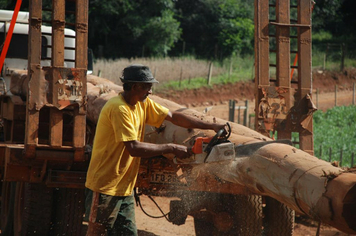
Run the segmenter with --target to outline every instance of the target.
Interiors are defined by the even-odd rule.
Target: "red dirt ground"
[[[199,89],[178,91],[176,90],[170,90],[155,94],[159,96],[175,102],[182,105],[186,105],[187,107],[191,107],[207,105],[217,105],[233,99],[238,100],[253,100],[254,98],[255,86],[253,80],[248,82],[242,82],[233,84],[219,85],[215,85],[211,88],[203,88]],[[334,92],[336,86],[339,93],[342,93],[346,91],[351,91],[353,83],[356,83],[356,68],[350,68],[341,73],[326,71],[319,71],[315,70],[313,73],[313,93],[315,96],[317,89],[320,95],[322,93]]]
[[[162,97],[194,109],[198,111],[203,111],[208,108],[209,115],[211,115],[228,120],[228,100],[233,99],[242,105],[245,100],[249,100],[250,112],[253,112],[254,84],[251,80],[251,82],[223,85],[216,85],[212,88],[206,88],[197,90],[173,91],[157,94]],[[356,68],[351,68],[342,73],[333,72],[313,71],[313,102],[317,105],[318,109],[325,110],[335,106],[335,85],[337,88],[337,105],[351,105],[353,93],[352,91],[353,85],[356,81]],[[188,216],[186,223],[180,227],[167,222],[164,218],[158,219],[154,219],[147,217],[137,206],[136,211],[136,218],[139,231],[139,236],[195,236],[193,218]],[[311,236],[316,235],[318,223],[307,218],[301,217],[297,217],[295,227],[294,236]],[[322,225],[320,231],[320,236],[346,236],[347,234],[341,232],[332,227]],[[146,211],[154,215],[160,215],[160,213],[154,204],[146,197],[142,195],[141,201]],[[169,211],[169,199],[156,197],[158,203],[165,213]],[[316,96],[316,89],[320,93]]]

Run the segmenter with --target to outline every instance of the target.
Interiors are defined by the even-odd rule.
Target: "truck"
[[[15,12],[0,11],[0,30],[4,37],[4,47],[12,24],[14,29],[10,46],[1,73],[0,118],[1,122],[0,139],[1,213],[0,229],[2,235],[85,235],[87,225],[83,221],[85,197],[84,185],[89,161],[96,120],[89,111],[93,105],[93,99],[102,97],[88,89],[89,80],[87,36],[88,32],[88,2],[83,0],[69,1],[53,1],[51,9],[43,9],[42,0],[32,0],[27,13],[19,11],[17,21],[10,21]],[[311,205],[302,194],[290,199],[292,194],[285,196],[282,190],[291,188],[286,185],[274,193],[268,184],[260,184],[259,179],[250,179],[253,165],[247,169],[245,182],[227,175],[235,173],[236,168],[225,171],[232,163],[253,159],[263,147],[269,153],[268,147],[276,145],[314,162],[312,142],[312,110],[308,98],[311,92],[311,44],[310,11],[312,4],[310,0],[295,1],[295,5],[278,1],[270,4],[268,0],[255,0],[255,35],[256,131],[232,123],[231,135],[215,134],[207,132],[182,129],[165,123],[159,130],[147,126],[145,140],[153,143],[174,142],[194,146],[201,142],[203,156],[207,146],[223,149],[221,145],[231,147],[226,153],[236,153],[230,159],[208,162],[217,159],[219,155],[188,163],[172,162],[162,156],[142,160],[136,186],[136,195],[174,197],[170,203],[170,212],[161,215],[174,224],[183,225],[188,215],[194,216],[195,235],[293,235],[295,212],[311,215]],[[355,230],[349,220],[354,215],[346,211],[349,215],[345,221],[325,221],[348,232]],[[300,168],[292,171],[291,180],[297,177],[295,186],[311,174]],[[292,133],[299,133],[299,145],[304,152],[297,151],[288,140]],[[178,105],[165,101],[169,109],[181,110],[192,115],[198,114]],[[327,173],[318,179],[324,188],[325,179],[331,182],[338,177],[335,173],[333,178]],[[290,53],[299,54],[298,66],[290,66]],[[296,12],[297,20],[293,21],[283,14],[291,9]],[[288,46],[291,39],[298,43],[298,50],[292,51]],[[279,185],[277,172],[265,173]],[[298,71],[297,78],[290,78],[291,68]],[[268,137],[277,130],[279,141]],[[276,55],[276,64],[270,63],[270,55]],[[352,187],[347,193],[348,199],[353,199]],[[68,4],[75,5],[75,11],[66,9]],[[289,34],[289,28],[297,29],[294,36]],[[51,20],[42,19],[45,14],[51,15]],[[275,20],[271,20],[270,12],[275,12]],[[337,220],[343,215],[335,210]],[[276,71],[275,79],[270,77],[272,71]],[[336,174],[343,171],[331,168]],[[317,217],[328,214],[316,213]],[[206,140],[207,135],[215,137]]]
[[[88,70],[88,50],[87,46],[88,20],[88,1],[74,1],[75,11],[66,10],[66,5],[74,3],[70,1],[54,1],[51,8],[42,13],[42,1],[30,1],[29,12],[19,12],[21,1],[17,1],[15,11],[0,10],[0,30],[2,46],[2,52],[7,51],[6,59],[2,63],[0,100],[1,116],[0,170],[1,180],[1,235],[25,235],[29,234],[47,235],[51,234],[80,235],[86,232],[82,228],[84,205],[84,184],[89,157],[86,147],[86,117],[85,113],[86,77]],[[67,22],[66,18],[74,19],[74,23]],[[50,20],[43,18],[45,14],[50,15]]]

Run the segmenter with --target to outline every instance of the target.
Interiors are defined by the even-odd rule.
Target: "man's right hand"
[[[173,147],[173,153],[177,159],[179,159],[183,160],[191,157],[192,153],[193,155],[191,148],[189,148],[183,145],[173,144],[172,143]]]

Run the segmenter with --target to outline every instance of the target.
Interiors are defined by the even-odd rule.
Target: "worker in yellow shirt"
[[[136,181],[140,163],[140,158],[148,158],[165,154],[172,153],[179,159],[188,158],[191,154],[190,149],[185,146],[171,143],[165,144],[155,144],[144,142],[144,130],[146,124],[159,128],[164,120],[169,121],[176,125],[187,128],[211,129],[217,132],[224,128],[223,124],[208,123],[188,116],[178,112],[172,112],[151,100],[148,96],[152,93],[152,83],[158,83],[147,66],[137,64],[126,67],[123,71],[121,79],[124,91],[117,96],[109,100],[103,107],[98,120],[91,158],[89,166],[85,185],[88,190],[86,205],[86,215],[88,222],[88,236],[97,235],[119,235],[126,236],[137,235],[137,230],[135,222],[134,200],[133,191]]]

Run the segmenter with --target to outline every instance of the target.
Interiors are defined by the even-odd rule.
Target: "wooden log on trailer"
[[[356,234],[356,224],[354,220],[356,216],[356,174],[332,165],[290,145],[279,143],[269,143],[255,150],[251,149],[247,156],[245,151],[235,159],[231,160],[196,165],[193,169],[190,179],[196,179],[205,174],[216,176],[223,180],[235,183],[239,186],[244,186],[253,193],[274,198],[301,214],[305,214],[316,220],[326,223],[344,232],[352,234]],[[94,77],[88,76],[88,82],[95,86],[88,86],[88,118],[95,122],[100,112],[100,106],[105,104],[106,100],[116,95],[122,88],[109,81]],[[188,145],[198,135],[213,136],[215,132],[199,130],[189,131],[174,125],[169,122],[165,122],[165,130],[159,134],[151,131],[154,130],[147,127],[145,141],[159,143],[173,142]],[[272,140],[254,131],[237,123],[232,123],[232,133],[229,140],[237,145],[247,145]],[[188,115],[211,122],[227,122],[224,120],[203,114],[154,95],[150,98],[174,111],[178,110]],[[110,92],[99,95],[97,91],[102,91],[109,88]]]

